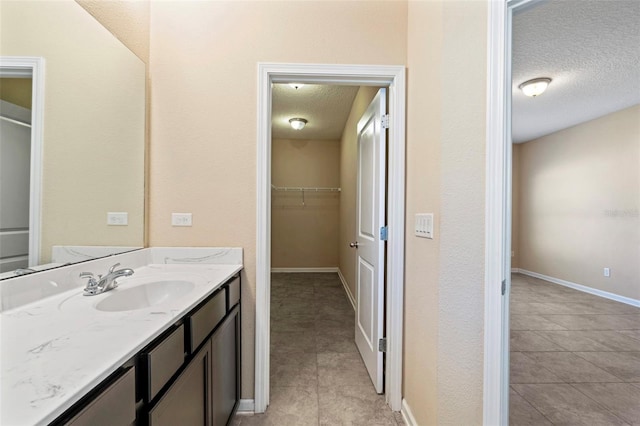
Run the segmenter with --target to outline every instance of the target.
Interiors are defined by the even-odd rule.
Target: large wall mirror
[[[61,1],[3,1],[0,10],[0,193],[0,279],[11,278],[23,273],[142,247],[144,238],[145,64],[79,5],[74,0]]]

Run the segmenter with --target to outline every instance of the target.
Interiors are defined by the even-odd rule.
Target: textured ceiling
[[[340,139],[354,99],[359,87],[309,84],[296,89],[286,84],[274,84],[272,90],[272,139],[301,139],[334,140]],[[292,130],[288,120],[295,117],[305,118],[309,121],[303,130]]]
[[[513,33],[513,81],[512,130],[513,141],[517,143],[534,139],[557,131],[640,103],[640,0],[563,0],[559,1],[547,1],[518,13],[514,18]],[[553,80],[545,93],[535,98],[526,97],[517,86],[523,82],[538,77],[548,77]]]

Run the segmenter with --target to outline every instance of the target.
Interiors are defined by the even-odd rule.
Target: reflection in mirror
[[[19,267],[25,272],[89,259],[143,246],[145,90],[145,64],[73,0],[53,2],[3,2],[0,17],[0,104],[0,139],[0,278],[14,277]]]

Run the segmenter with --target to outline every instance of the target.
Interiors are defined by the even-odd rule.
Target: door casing
[[[44,85],[45,59],[40,57],[24,57],[2,56],[0,60],[0,77],[8,76],[15,77],[32,77],[31,137],[30,182],[29,217],[29,258],[28,263],[29,267],[36,266],[40,263],[42,210],[43,141],[44,95]]]
[[[311,84],[353,85],[364,86],[388,86],[390,125],[388,136],[389,151],[388,156],[388,212],[387,219],[388,231],[386,273],[387,284],[386,313],[387,346],[385,378],[386,400],[392,410],[397,411],[401,410],[402,394],[402,368],[404,268],[405,196],[405,155],[406,71],[404,66],[303,64],[283,63],[258,63],[257,157],[257,170],[256,276],[255,365],[255,383],[253,412],[264,413],[269,403],[270,292],[271,254],[271,110],[272,104],[271,87],[273,83],[297,82]]]
[[[483,401],[483,424],[488,426],[509,424],[509,299],[510,295],[512,198],[511,190],[512,180],[511,118],[512,62],[511,40],[513,14],[544,0],[494,0],[489,2],[487,52],[487,104],[485,224],[484,370]],[[505,293],[501,294],[504,281]]]

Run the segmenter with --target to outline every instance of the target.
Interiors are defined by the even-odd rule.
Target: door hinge
[[[384,226],[380,228],[380,240],[385,241],[387,241],[388,237],[388,230],[387,226]]]
[[[389,124],[390,118],[389,114],[383,114],[381,118],[381,125],[383,129],[389,129]]]
[[[501,286],[501,294],[504,295],[505,295],[506,289],[506,280],[503,280]]]
[[[387,341],[386,337],[384,338],[380,338],[379,341],[378,348],[379,352],[387,352]]]

